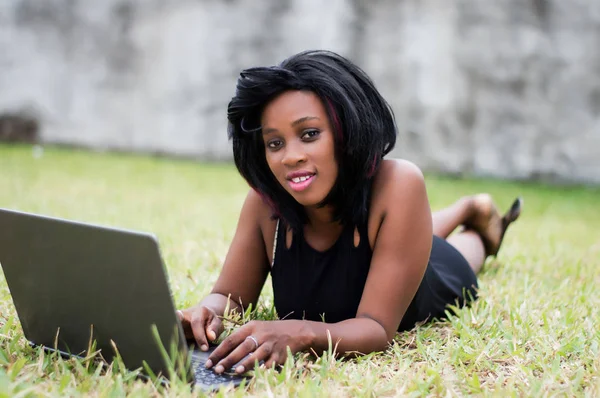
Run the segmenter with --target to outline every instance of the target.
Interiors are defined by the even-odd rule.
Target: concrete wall
[[[309,48],[328,48],[347,55],[368,71],[396,111],[401,136],[395,155],[410,158],[426,169],[514,178],[547,178],[600,183],[600,1],[572,0],[202,0],[2,0],[0,10],[0,112],[31,111],[39,117],[43,141],[211,158],[230,158],[230,146],[226,138],[226,104],[233,94],[236,76],[244,67],[276,63],[292,53]]]

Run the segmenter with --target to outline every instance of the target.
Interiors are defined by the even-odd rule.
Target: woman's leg
[[[474,204],[473,197],[462,197],[452,205],[439,211],[437,211],[432,214],[433,228],[433,234],[442,238],[445,239],[459,226],[463,224],[474,216],[476,210]]]
[[[486,257],[485,249],[481,237],[477,232],[470,230],[463,231],[450,237],[449,236],[457,227],[464,224],[475,217],[477,212],[473,197],[463,197],[449,207],[433,213],[432,217],[433,223],[433,234],[445,239],[463,255],[475,273],[477,274],[481,269]]]
[[[451,236],[447,240],[447,242],[458,250],[465,258],[476,275],[480,272],[487,256],[485,250],[483,242],[480,235],[476,232],[472,230],[467,230]]]
[[[449,207],[433,214],[433,231],[435,235],[445,239],[463,255],[476,274],[480,271],[484,262],[488,255],[496,255],[499,249],[505,232],[509,225],[519,217],[523,203],[521,198],[517,198],[504,216],[500,215],[489,194],[480,194],[475,196],[463,197]],[[465,229],[459,233],[448,237],[459,225],[464,225]]]

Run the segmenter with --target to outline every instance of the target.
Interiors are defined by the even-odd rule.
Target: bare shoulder
[[[420,168],[413,163],[409,161],[401,159],[391,159],[383,161],[375,177],[373,182],[369,221],[369,238],[372,248],[379,231],[380,227],[387,214],[391,211],[396,211],[399,209],[421,208],[424,204],[428,205],[424,176]]]
[[[273,211],[264,199],[254,190],[250,188],[244,203],[241,216],[246,220],[253,222],[262,229],[263,226],[273,224]]]
[[[263,226],[269,218],[269,207],[255,191],[251,190],[247,194],[241,210],[236,230],[226,255],[220,275],[212,290],[213,293],[218,293],[226,296],[231,296],[234,301],[243,306],[255,305],[268,273],[268,257],[264,241]]]
[[[396,195],[402,192],[406,192],[412,189],[421,189],[425,184],[423,173],[415,164],[409,161],[401,159],[389,159],[383,161],[381,166],[374,180],[372,196],[374,204],[377,202],[384,202],[388,200],[393,200]]]
[[[272,261],[272,256],[273,244],[277,221],[273,218],[273,210],[259,194],[255,190],[251,189],[246,198],[242,211],[246,217],[244,217],[247,221],[253,223],[260,230],[260,234],[265,248],[269,263]]]
[[[244,210],[250,212],[255,216],[256,216],[260,219],[272,211],[267,204],[263,199],[254,189],[250,189],[247,195],[244,205]]]

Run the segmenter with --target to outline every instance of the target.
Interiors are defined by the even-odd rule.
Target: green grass
[[[217,395],[286,396],[417,396],[421,395],[460,396],[468,394],[505,396],[600,395],[600,189],[550,186],[487,180],[459,180],[428,175],[427,184],[433,209],[452,203],[459,196],[484,191],[492,193],[501,207],[506,208],[517,194],[525,197],[525,210],[519,222],[510,229],[498,259],[488,263],[480,279],[480,299],[445,322],[426,325],[398,336],[393,347],[386,352],[347,361],[335,361],[330,352],[313,361],[301,356],[289,361],[281,372],[260,370],[246,388],[223,391]],[[231,165],[50,148],[36,158],[31,147],[0,145],[0,207],[152,232],[158,236],[167,265],[175,302],[180,308],[197,302],[207,293],[216,278],[227,249],[247,187]],[[6,284],[0,276],[0,396],[99,396],[198,395],[182,383],[175,383],[170,390],[135,379],[136,374],[115,365],[104,371],[95,361],[64,360],[27,346]],[[269,284],[263,291],[264,318],[273,301]]]

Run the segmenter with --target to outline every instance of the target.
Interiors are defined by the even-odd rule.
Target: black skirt
[[[455,305],[462,307],[470,301],[477,298],[477,278],[467,261],[457,250],[443,239],[434,235],[430,258],[424,277],[413,300],[409,306],[401,322],[398,331],[410,330],[418,323],[434,319],[442,319],[446,317],[445,311],[448,305]]]

